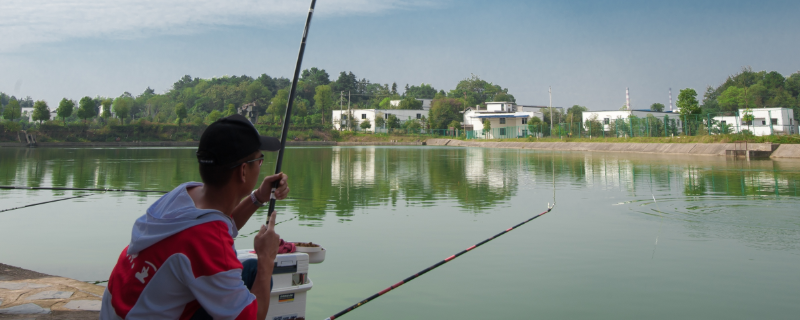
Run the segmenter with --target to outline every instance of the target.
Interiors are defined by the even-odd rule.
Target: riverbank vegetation
[[[168,91],[159,94],[148,87],[139,96],[126,92],[118,97],[83,97],[76,100],[65,98],[55,104],[29,97],[17,98],[0,92],[0,141],[17,141],[21,130],[37,134],[38,141],[176,141],[197,140],[206,126],[217,119],[237,113],[245,113],[254,120],[258,129],[264,134],[279,135],[288,98],[290,79],[263,74],[256,78],[244,75],[205,79],[183,76]],[[299,79],[289,140],[341,140],[342,133],[333,130],[331,111],[338,108],[363,109],[422,109],[421,99],[433,99],[427,115],[418,120],[400,121],[391,117],[382,123],[362,123],[347,130],[354,131],[375,127],[387,129],[393,134],[375,135],[375,139],[398,140],[398,136],[409,135],[414,138],[420,132],[448,135],[451,129],[460,128],[464,109],[491,101],[517,102],[515,97],[504,88],[473,75],[459,82],[453,90],[445,91],[424,83],[417,86],[373,83],[350,72],[341,72],[334,82],[324,69],[310,68],[303,71]],[[639,118],[617,119],[608,124],[611,131],[602,132],[600,119],[582,119],[582,113],[590,108],[576,105],[569,108],[546,110],[541,118],[535,117],[528,122],[525,135],[544,137],[553,136],[590,141],[586,136],[602,137],[609,140],[645,137],[664,140],[657,136],[715,136],[697,139],[719,141],[726,140],[731,124],[716,123],[712,116],[756,108],[781,107],[794,109],[795,121],[800,115],[800,72],[786,77],[777,72],[755,71],[745,67],[740,73],[730,76],[720,86],[707,88],[701,102],[694,89],[681,89],[676,105],[681,107],[681,119],[685,123],[679,131],[674,119]],[[664,109],[663,104],[655,103],[649,108],[656,110]],[[507,129],[495,128],[495,137]],[[362,140],[367,136],[350,135]],[[743,135],[743,140],[755,139]]]

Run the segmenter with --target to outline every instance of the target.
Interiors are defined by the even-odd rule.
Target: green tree
[[[62,100],[60,101],[58,109],[56,110],[57,116],[61,118],[63,122],[65,126],[65,120],[72,115],[75,103],[74,101],[66,99],[67,98],[62,98]]]
[[[800,72],[797,72],[789,76],[784,85],[786,90],[794,97],[797,98],[800,94]]]
[[[429,84],[422,83],[420,86],[411,86],[407,89],[406,94],[407,98],[408,97],[420,99],[433,99],[438,92]]]
[[[464,79],[457,84],[456,89],[450,91],[446,96],[453,98],[464,98],[468,106],[474,106],[482,103],[499,100],[502,101],[514,102],[516,101],[513,95],[509,94],[507,89],[481,79],[477,75],[472,75],[471,78]]]
[[[328,73],[323,69],[319,69],[315,67],[310,68],[302,71],[301,75],[300,80],[309,84],[311,88],[315,88],[321,85],[330,85],[330,78]]]
[[[582,113],[589,110],[588,109],[588,108],[578,105],[574,105],[568,109],[567,112],[566,121],[569,123],[578,123],[582,122]]]
[[[388,128],[393,129],[400,128],[400,122],[398,118],[393,114],[390,114],[387,119],[386,124]]]
[[[745,106],[745,89],[733,86],[730,86],[717,97],[717,103],[720,107],[720,111],[735,111]]]
[[[216,110],[213,110],[212,112],[208,114],[205,118],[205,123],[209,125],[214,122],[223,117],[223,114]]]
[[[492,122],[487,119],[483,119],[483,132],[484,134],[490,131],[492,131]]]
[[[333,94],[332,89],[329,85],[321,85],[315,88],[316,92],[314,96],[315,104],[315,108],[321,112],[323,124],[324,126],[324,120],[327,116],[327,112],[331,111],[334,104],[334,98]]]
[[[659,112],[663,112],[665,108],[665,105],[660,103],[654,103],[650,106],[650,110],[652,111]]]
[[[421,125],[419,121],[415,119],[410,120],[406,121],[402,124],[403,129],[407,130],[410,133],[418,133],[421,127]]]
[[[5,108],[3,113],[3,117],[7,120],[12,121],[21,117],[21,108],[18,100],[12,96],[9,101]]]
[[[379,104],[379,108],[382,109],[390,109],[392,108],[391,104],[391,100],[393,100],[389,97],[385,97],[387,98],[383,98]]]
[[[528,128],[529,132],[537,132],[541,130],[541,127],[543,123],[542,119],[536,116],[532,117],[528,120]]]
[[[422,110],[423,102],[412,97],[407,97],[400,101],[400,102],[398,106],[398,109],[421,110]]]
[[[247,86],[246,91],[244,103],[256,103],[256,109],[259,113],[263,113],[266,109],[269,104],[269,101],[272,97],[272,93],[267,87],[263,85],[261,81],[253,81]]]
[[[448,125],[448,130],[449,128],[460,129],[461,127],[461,123],[459,121],[453,120]]]
[[[748,132],[750,128],[754,119],[754,117],[751,109],[750,108],[747,108],[743,111],[742,115],[742,119],[748,127]]]
[[[184,104],[182,103],[178,103],[175,107],[175,112],[178,122],[179,127],[181,124],[183,119],[187,118],[187,110]]]
[[[132,107],[133,103],[132,99],[128,97],[122,96],[115,99],[113,103],[113,110],[118,118],[120,119],[122,124],[125,125],[125,120],[128,116]]]
[[[683,127],[684,131],[687,135],[691,135],[692,133],[697,131],[697,115],[701,114],[702,110],[699,106],[699,103],[697,99],[697,95],[696,90],[689,88],[680,91],[676,104],[680,111],[681,118],[683,119]]]
[[[433,99],[428,115],[429,128],[434,129],[447,129],[448,124],[454,121],[460,122],[463,121],[463,116],[460,112],[465,108],[464,100],[452,98]]]
[[[110,98],[106,98],[101,101],[102,111],[104,112],[100,115],[104,118],[109,118],[111,115],[111,107],[114,101]]]
[[[267,113],[272,115],[273,119],[276,116],[285,114],[285,109],[288,104],[289,91],[288,87],[283,89],[279,90],[276,94],[271,100],[269,107],[267,109]]]
[[[234,104],[228,104],[226,107],[224,112],[222,113],[221,114],[222,117],[227,117],[232,115],[237,114],[236,108],[235,108]]]
[[[36,120],[40,121],[40,122],[50,120],[50,116],[51,116],[49,108],[45,101],[39,100],[34,103],[34,108],[32,116],[32,120],[36,121]]]
[[[701,111],[697,98],[697,94],[695,90],[690,88],[688,88],[680,91],[676,104],[679,109],[682,116],[687,115],[701,114]]]
[[[361,122],[360,127],[365,131],[371,128],[371,124],[369,120],[367,119],[365,119],[365,120]]]
[[[377,128],[383,128],[385,124],[386,121],[385,120],[382,113],[378,113],[376,116],[376,121],[375,119],[376,127]]]
[[[88,118],[95,116],[95,102],[91,97],[85,96],[79,102],[79,107],[77,111],[77,116],[82,119],[83,119],[85,124]]]

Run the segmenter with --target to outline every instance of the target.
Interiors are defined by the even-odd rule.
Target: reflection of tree
[[[547,187],[551,185],[553,170],[560,187],[571,185],[581,188],[596,186],[621,189],[627,192],[676,189],[688,196],[700,196],[709,194],[779,196],[797,196],[800,177],[795,162],[759,161],[730,163],[676,158],[668,160],[659,157],[626,154],[568,153],[516,149],[359,147],[323,148],[290,148],[286,151],[284,170],[290,177],[292,200],[279,202],[279,211],[298,213],[301,221],[317,225],[330,212],[340,219],[350,219],[359,209],[375,207],[423,207],[439,205],[441,199],[452,199],[465,211],[478,213],[487,212],[518,194],[521,184],[532,183]],[[193,148],[177,149],[112,149],[0,148],[0,184],[5,185],[97,187],[155,190],[170,190],[182,182],[200,180]],[[262,169],[262,177],[272,173],[275,154],[268,154]]]

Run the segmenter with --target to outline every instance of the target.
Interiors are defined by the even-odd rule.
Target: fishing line
[[[509,232],[518,228],[527,223],[552,211],[556,203],[556,191],[554,157],[554,151],[552,154],[551,163],[553,178],[553,205],[548,204],[547,210],[493,236],[479,243],[448,257],[441,261],[393,285],[377,293],[376,293],[362,301],[347,308],[334,315],[327,318],[324,320],[334,320],[355,309],[413,280],[432,270],[437,268],[474,249],[483,245]]]
[[[6,209],[0,210],[0,212],[4,212],[9,211],[25,208],[31,207],[39,205],[51,203],[61,201],[78,198],[90,196],[95,194],[84,194],[86,195],[82,195],[64,198],[37,203],[25,205],[23,206]]]
[[[652,166],[651,164],[650,169],[649,183],[650,187],[651,195],[657,207],[656,209],[659,214],[660,214],[660,218],[659,227],[656,239],[655,240],[654,248],[651,256],[651,260],[654,259],[654,255],[656,250],[662,227],[664,218],[663,215],[664,213],[660,210],[660,206],[655,198],[652,183]]]

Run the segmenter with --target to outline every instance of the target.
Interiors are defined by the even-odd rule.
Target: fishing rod
[[[144,190],[119,189],[107,188],[82,188],[60,187],[37,187],[15,186],[0,186],[0,189],[9,189],[32,190],[63,190],[86,191],[114,192],[135,192],[158,193],[168,193],[168,191]]]
[[[525,224],[552,211],[556,204],[556,187],[555,178],[554,153],[552,153],[552,164],[551,164],[553,180],[553,204],[548,203],[548,206],[547,210],[495,235],[483,241],[445,259],[409,277],[373,295],[362,301],[347,308],[336,314],[325,319],[326,320],[333,320],[339,318],[345,314],[405,284],[438,267],[447,263],[464,254],[505,234],[520,227]]]
[[[547,210],[493,236],[456,254],[450,256],[441,261],[395,284],[377,293],[358,303],[353,305],[334,315],[325,319],[327,320],[331,320],[339,318],[343,315],[385,294],[390,291],[399,287],[444,264],[451,261],[460,256],[513,230],[529,222],[550,212],[554,207],[549,205]]]
[[[0,210],[0,212],[4,212],[9,211],[25,208],[40,205],[55,202],[71,199],[79,198],[93,195],[95,194],[84,194],[86,195],[82,195],[64,198],[37,203],[25,205],[24,206],[11,208]]]
[[[116,192],[140,192],[163,193],[168,193],[171,191],[155,190],[143,190],[123,189],[101,188],[79,188],[57,187],[35,187],[13,186],[0,186],[0,189],[23,190],[63,190],[86,191]],[[286,198],[286,200],[312,200],[305,198]]]
[[[280,140],[280,147],[276,164],[275,174],[281,173],[282,164],[290,122],[292,108],[295,97],[296,89],[301,67],[306,45],[306,41],[316,1],[317,0],[311,0],[310,7],[308,13],[297,59],[292,82],[288,99],[287,106],[282,128],[282,132]],[[280,179],[279,179],[274,182],[270,197],[270,202],[268,212],[268,219],[274,210],[277,199],[275,195],[275,191],[279,187]]]

